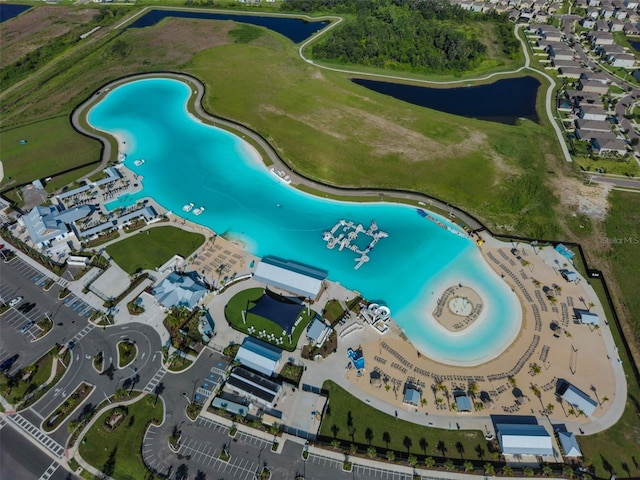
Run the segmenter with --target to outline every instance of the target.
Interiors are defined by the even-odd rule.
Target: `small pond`
[[[26,5],[8,4],[0,3],[0,23],[4,22],[13,18],[33,7],[30,5]]]
[[[436,88],[402,84],[389,82],[354,78],[352,82],[382,94],[417,105],[452,114],[507,124],[515,124],[519,118],[525,118],[537,122],[538,116],[535,108],[537,94],[540,83],[536,78],[529,76],[499,80],[490,84],[449,88]]]
[[[166,18],[172,17],[177,18],[186,18],[231,21],[264,27],[274,31],[288,38],[294,43],[300,43],[330,23],[326,21],[309,22],[300,18],[263,16],[243,14],[227,14],[197,11],[152,10],[133,22],[128,28],[142,28],[152,26]]]

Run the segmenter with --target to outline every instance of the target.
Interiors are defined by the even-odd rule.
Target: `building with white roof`
[[[587,394],[567,381],[561,381],[556,394],[578,411],[582,411],[586,416],[592,417],[598,405],[599,404]]]
[[[319,296],[324,287],[324,281],[327,277],[328,273],[326,271],[318,269],[289,260],[284,260],[276,257],[268,256],[263,258],[256,268],[253,278],[258,281],[273,286],[302,297],[314,300]]]
[[[498,439],[502,453],[506,455],[522,455],[553,456],[553,446],[551,437],[542,425],[532,424],[497,424],[496,426]]]
[[[278,348],[266,343],[251,337],[246,337],[236,355],[235,360],[241,364],[260,373],[268,376],[272,376],[278,367],[281,359],[282,351]]]

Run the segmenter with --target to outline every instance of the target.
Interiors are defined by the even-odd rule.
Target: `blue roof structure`
[[[570,432],[558,432],[558,437],[561,445],[564,452],[564,457],[581,457],[582,453],[577,442],[577,440],[574,434]]]
[[[311,324],[308,328],[307,333],[307,337],[314,342],[318,340],[325,329],[329,327],[321,320],[319,318],[315,318]]]
[[[411,387],[407,387],[405,391],[403,399],[403,403],[414,405],[418,405],[418,404],[420,400],[420,392],[416,389]]]
[[[472,405],[470,400],[468,396],[464,395],[460,395],[455,397],[458,412],[471,412],[472,410]]]
[[[153,294],[160,303],[167,308],[178,306],[183,306],[189,309],[193,309],[197,304],[207,293],[207,288],[198,282],[193,274],[180,275],[173,271],[169,276],[162,281],[153,291]]]

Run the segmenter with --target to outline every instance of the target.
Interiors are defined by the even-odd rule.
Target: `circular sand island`
[[[433,313],[433,317],[444,327],[448,330],[454,332],[459,332],[467,328],[473,324],[483,310],[483,304],[482,299],[476,291],[469,287],[460,285],[447,288],[439,299],[436,307]]]

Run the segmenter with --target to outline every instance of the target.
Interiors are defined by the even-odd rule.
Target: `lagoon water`
[[[422,217],[412,207],[386,203],[366,204],[333,201],[303,193],[286,184],[266,168],[253,148],[237,136],[200,122],[187,112],[186,103],[192,91],[184,82],[167,79],[146,79],[125,84],[110,91],[88,114],[90,124],[100,130],[114,134],[126,144],[126,165],[143,178],[143,190],[112,203],[109,207],[127,206],[145,197],[150,197],[175,214],[208,227],[224,237],[242,242],[247,250],[258,256],[274,255],[328,270],[330,279],[360,292],[369,300],[389,305],[393,318],[417,347],[430,357],[446,363],[472,365],[495,357],[515,339],[521,324],[521,309],[514,294],[482,258],[473,241],[453,234]],[[485,301],[484,313],[470,328],[461,333],[451,333],[430,317],[438,297],[445,288],[459,283],[471,286],[479,292]],[[356,253],[327,249],[322,234],[341,219],[362,223],[366,229],[373,220],[390,236],[381,240],[369,254],[371,260],[358,270],[354,269]],[[182,207],[189,202],[206,208],[201,216],[183,212]],[[141,157],[147,161],[137,168],[133,162]]]
[[[234,14],[181,10],[151,10],[132,23],[126,28],[142,28],[155,25],[162,20],[166,18],[188,18],[212,20],[227,21],[231,21],[264,27],[274,31],[286,37],[294,43],[301,42],[328,25],[328,21],[321,21],[309,22],[300,18],[288,17],[264,16],[238,13]]]
[[[440,111],[457,115],[508,124],[515,124],[519,118],[525,118],[537,122],[538,118],[536,111],[536,98],[540,83],[536,78],[529,76],[499,80],[493,83],[474,86],[439,88],[411,85],[365,79],[351,79],[354,83],[372,90],[406,102]]]

